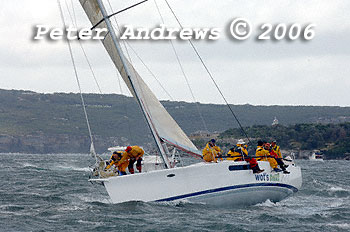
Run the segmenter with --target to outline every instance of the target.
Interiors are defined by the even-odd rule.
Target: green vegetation
[[[288,126],[279,125],[273,126],[254,126],[245,128],[248,135],[256,141],[259,139],[270,141],[276,139],[281,147],[285,149],[308,150],[312,150],[317,149],[323,151],[328,159],[334,159],[344,157],[344,154],[350,152],[350,123],[343,123],[339,124],[299,124]],[[236,128],[234,129],[230,129],[220,134],[220,138],[242,138],[244,136],[241,130]]]
[[[20,152],[26,147],[25,151],[29,151],[33,148],[27,144],[33,143],[30,139],[34,140],[40,138],[46,139],[35,152],[54,152],[58,150],[68,152],[72,142],[76,143],[76,150],[86,147],[87,151],[89,142],[87,128],[79,94],[67,93],[41,94],[29,91],[7,90],[0,90],[0,152]],[[102,147],[125,144],[125,140],[130,144],[152,144],[153,140],[139,107],[133,98],[115,94],[100,95],[96,94],[84,94],[85,101],[93,134],[98,140],[94,145]],[[276,116],[280,124],[285,126],[303,123],[339,123],[350,121],[350,107],[292,106],[268,106],[232,105],[232,108],[243,125],[247,127],[255,125],[270,125]],[[188,135],[204,128],[195,103],[162,101],[163,105]],[[199,108],[210,132],[221,132],[238,126],[228,109],[226,105],[199,104]],[[302,148],[321,147],[329,141],[323,134],[317,134],[305,144],[296,140],[293,146]],[[346,143],[335,143],[332,151],[342,151],[349,147]],[[289,137],[276,138],[283,143],[290,144]],[[54,144],[56,149],[50,148],[47,144]],[[297,129],[293,132],[286,133],[295,133],[299,130],[303,130],[301,125],[301,129]],[[325,138],[320,142],[316,139],[320,137]],[[259,131],[251,131],[253,136]],[[54,138],[65,138],[59,141]],[[24,136],[28,141],[22,141]],[[315,131],[311,128],[305,128],[313,130],[309,134]],[[329,140],[334,143],[333,139]]]

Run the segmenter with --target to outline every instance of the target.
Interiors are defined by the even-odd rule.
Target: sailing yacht
[[[122,50],[102,0],[79,0],[92,25],[96,28],[108,28],[108,33],[102,43],[130,91],[138,103],[149,127],[161,158],[161,169],[150,170],[146,172],[129,175],[104,177],[100,175],[96,178],[90,179],[91,182],[103,183],[113,203],[118,203],[130,201],[153,201],[157,202],[182,200],[193,202],[198,202],[221,206],[254,204],[263,202],[269,199],[274,202],[280,201],[298,191],[302,183],[300,167],[296,166],[294,161],[290,160],[288,170],[291,174],[284,174],[280,172],[274,172],[267,161],[259,161],[260,168],[266,170],[262,173],[254,174],[247,162],[243,161],[236,162],[230,161],[224,161],[216,163],[205,163],[201,158],[201,152],[191,141],[159,101],[124,54]],[[171,157],[177,150],[201,159],[202,162],[183,167],[177,167],[176,163]],[[96,173],[102,172],[104,162],[96,158]]]
[[[314,161],[324,161],[323,156],[319,150],[314,150],[309,157],[309,160]]]

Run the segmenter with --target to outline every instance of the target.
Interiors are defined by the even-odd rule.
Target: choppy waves
[[[184,201],[169,203],[158,203],[130,202],[119,204],[111,204],[108,196],[102,185],[90,184],[88,180],[90,172],[89,166],[92,162],[89,156],[76,154],[64,155],[51,155],[1,154],[0,159],[0,173],[3,180],[0,184],[0,230],[9,231],[106,231],[222,231],[350,231],[350,179],[347,171],[350,161],[328,161],[316,163],[309,161],[299,161],[303,174],[303,187],[297,194],[281,202],[274,203],[270,201],[248,207],[218,208],[202,204],[195,204]]]

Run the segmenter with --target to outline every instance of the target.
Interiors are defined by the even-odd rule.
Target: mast
[[[155,141],[162,158],[165,166],[165,168],[170,168],[170,164],[168,159],[167,154],[164,148],[166,145],[160,138],[155,127],[154,126],[150,117],[147,113],[147,112],[144,105],[139,96],[139,94],[136,90],[133,82],[131,78],[129,77],[132,75],[122,50],[118,42],[115,32],[107,13],[105,8],[102,2],[102,0],[97,0],[98,5],[100,10],[102,14],[108,30],[112,39],[114,45],[117,50],[118,54],[123,66],[125,72],[129,81],[130,81],[132,89],[134,93],[134,95],[141,109]]]

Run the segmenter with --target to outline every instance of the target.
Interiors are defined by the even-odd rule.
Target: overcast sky
[[[213,42],[202,41],[194,42],[228,101],[233,104],[276,105],[327,105],[350,106],[350,48],[349,44],[350,34],[350,0],[265,0],[220,0],[168,0],[184,27],[221,27],[221,38]],[[12,0],[2,2],[0,22],[0,88],[29,90],[46,93],[61,92],[78,92],[66,42],[33,41],[33,26],[43,24],[52,27],[62,27],[57,0]],[[168,42],[131,42],[131,46],[135,49],[170,94],[174,100],[193,101],[171,47]],[[197,101],[205,103],[224,103],[221,97],[188,44],[189,43],[176,41],[175,46],[182,62]],[[316,36],[313,40],[306,42],[300,41],[256,41],[257,26],[263,23],[298,23],[302,24],[315,23]],[[113,65],[100,42],[84,42],[84,46],[103,93],[121,93],[118,83],[118,77]],[[120,24],[130,24],[136,26],[153,27],[161,22],[153,0],[147,2],[116,17]],[[230,21],[237,17],[244,17],[253,23],[253,35],[246,42],[236,42],[227,37],[226,32]],[[88,68],[78,44],[74,42],[73,47],[83,91],[97,93],[98,89]],[[133,62],[141,75],[160,99],[170,99],[130,50]],[[77,0],[71,6],[72,0],[67,0],[71,14],[74,10],[79,27],[89,27],[90,23]],[[177,26],[174,19],[163,0],[156,0],[169,27]],[[110,0],[115,12],[139,1],[135,0]],[[70,20],[66,4],[62,1],[68,25]],[[125,85],[122,89],[123,94],[128,94]]]

